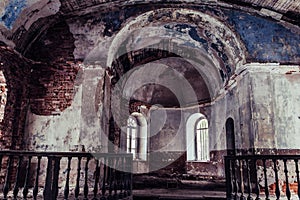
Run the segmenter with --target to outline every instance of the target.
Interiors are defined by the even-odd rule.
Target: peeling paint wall
[[[80,137],[80,121],[82,94],[82,86],[77,88],[77,89],[72,105],[58,115],[48,116],[43,116],[34,114],[29,111],[27,117],[26,130],[28,149],[39,151],[71,151],[75,148],[75,146],[80,144],[79,135]]]
[[[106,152],[107,146],[107,137],[104,133],[105,127],[102,122],[103,102],[104,95],[103,94],[105,70],[101,66],[97,66],[85,66],[83,70],[81,70],[77,76],[77,83],[75,86],[75,94],[71,106],[55,115],[49,116],[36,115],[29,111],[27,117],[26,129],[27,139],[26,143],[29,149],[41,151],[73,151]]]
[[[252,94],[253,122],[255,138],[255,148],[297,149],[299,148],[299,125],[300,101],[299,97],[300,75],[299,66],[287,66],[275,64],[251,64],[246,67],[250,70]]]
[[[250,81],[249,71],[246,70],[232,78],[226,90],[220,91],[220,95],[210,103],[198,106],[194,106],[190,108],[158,108],[150,110],[150,143],[149,152],[155,152],[157,155],[168,152],[170,159],[175,159],[178,166],[177,168],[173,166],[172,170],[181,170],[180,162],[185,158],[180,156],[186,154],[186,121],[193,113],[201,113],[207,117],[209,124],[209,141],[210,161],[202,163],[200,162],[186,162],[186,173],[209,178],[216,177],[225,177],[223,157],[226,155],[227,142],[225,125],[226,121],[229,117],[234,120],[235,140],[235,146],[237,153],[249,153],[253,147],[252,123],[250,89],[249,85]]]
[[[85,68],[83,72],[82,93],[81,107],[80,130],[80,134],[79,141],[80,139],[80,144],[84,145],[86,150],[93,152],[104,152],[107,145],[107,139],[105,134],[105,128],[101,121],[103,117],[103,109],[108,105],[103,105],[104,92],[103,88],[105,87],[104,82],[105,69],[100,66],[90,66]]]

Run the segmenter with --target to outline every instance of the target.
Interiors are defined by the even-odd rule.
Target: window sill
[[[137,159],[133,159],[133,162],[147,162],[147,160]]]
[[[210,160],[204,161],[202,161],[198,160],[200,161],[196,160],[188,160],[190,161],[186,161],[186,163],[208,163],[212,162]]]

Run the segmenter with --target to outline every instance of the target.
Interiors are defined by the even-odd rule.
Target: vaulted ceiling
[[[189,7],[204,7],[200,9],[204,12],[206,8],[213,8],[210,12],[217,12],[213,15],[218,17],[219,12],[216,8],[224,8],[247,11],[251,15],[254,13],[272,18],[281,23],[286,22],[296,25],[297,31],[300,24],[300,0],[241,0],[167,0],[157,0],[153,1],[147,0],[133,0],[129,1],[121,0],[62,0],[3,0],[0,4],[0,16],[3,16],[0,20],[4,26],[0,27],[0,40],[11,46],[23,55],[29,56],[37,51],[27,52],[33,49],[39,50],[37,43],[43,38],[48,45],[49,41],[46,36],[50,34],[52,29],[57,33],[56,26],[60,30],[60,24],[69,23],[71,18],[74,24],[82,23],[87,25],[89,20],[93,23],[98,23],[97,20],[102,21],[105,27],[103,32],[103,36],[111,36],[114,29],[120,30],[123,22],[129,17],[133,18],[138,15],[151,9],[146,7],[153,7],[153,10],[163,7],[168,7],[181,8],[186,5]],[[68,57],[74,48],[71,44],[67,46],[71,49],[65,57]],[[246,27],[235,27],[242,29],[246,31]],[[70,42],[74,42],[72,38],[68,36]],[[245,42],[253,44],[253,40]],[[66,38],[63,34],[57,36]],[[144,9],[144,11],[139,11],[139,9]],[[64,33],[67,31],[62,31],[59,33]],[[284,38],[289,38],[289,34]],[[244,26],[248,27],[248,23]],[[125,13],[125,8],[128,8]],[[294,41],[289,42],[294,44]],[[270,61],[277,61],[276,59]]]
[[[50,1],[44,0],[2,0],[0,3],[0,17],[2,17],[2,21],[4,21],[8,18],[12,18],[16,19],[22,12],[30,7],[33,9],[33,14],[38,12],[41,9],[51,4],[57,4],[44,12],[42,15],[47,15],[47,13],[56,12],[59,10],[59,13],[66,16],[83,15],[96,11],[107,10],[113,11],[113,9],[123,6],[135,6],[143,4],[147,4],[152,5],[156,4],[173,5],[187,4],[194,5],[202,5],[221,6],[231,8],[235,8],[247,10],[248,9],[255,10],[264,14],[264,15],[273,17],[284,20],[299,25],[300,21],[300,0],[184,0],[167,0],[169,1],[161,0],[152,1],[148,0],[133,0],[129,1],[119,0],[110,0],[112,1],[104,0],[54,0]],[[6,21],[4,24],[9,25]]]
[[[300,19],[300,1],[298,0],[236,0],[185,0],[187,1],[177,0],[166,1],[162,0],[150,1],[149,0],[143,1],[139,0],[125,1],[120,0],[114,1],[92,0],[80,1],[82,0],[66,0],[61,2],[61,11],[65,14],[85,14],[106,4],[110,4],[116,6],[130,5],[145,4],[151,3],[152,4],[157,4],[161,3],[168,4],[178,4],[183,3],[200,4],[221,5],[227,7],[231,7],[249,9],[253,9],[262,12],[263,14],[272,16],[276,15],[280,15],[279,18],[299,25]]]
[[[248,6],[265,8],[281,13],[290,13],[299,14],[300,12],[300,1],[298,0],[255,0],[222,0],[225,2],[236,4],[243,4]]]
[[[284,13],[292,13],[299,14],[300,12],[300,1],[296,0],[288,0],[290,1],[282,0],[227,0],[209,0],[211,1],[203,0],[198,0],[190,1],[192,0],[184,1],[177,0],[169,1],[165,1],[157,0],[159,1],[155,1],[155,3],[163,2],[169,4],[167,3],[174,2],[185,2],[202,3],[206,4],[207,3],[215,3],[215,4],[224,2],[230,4],[241,5],[249,7],[260,8],[266,8],[283,14]],[[132,1],[114,1],[92,0],[88,0],[84,1],[78,0],[64,0],[66,1],[61,1],[62,5],[62,10],[66,12],[71,12],[77,10],[83,10],[83,9],[95,6],[100,5],[107,2],[113,3],[114,2],[118,2],[119,5],[126,4],[137,4],[150,3],[147,1],[142,1],[138,0]]]

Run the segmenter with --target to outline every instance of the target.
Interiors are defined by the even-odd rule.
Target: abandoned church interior
[[[167,0],[144,1],[134,0],[127,1],[115,0],[1,0],[0,5],[0,177],[1,199],[102,199],[300,199],[299,166],[300,148],[300,0],[235,0]]]

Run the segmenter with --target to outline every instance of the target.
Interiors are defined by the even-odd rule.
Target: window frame
[[[127,153],[132,153],[133,155],[133,160],[138,161],[145,161],[147,160],[148,146],[149,141],[148,140],[148,130],[147,121],[144,115],[140,113],[136,112],[134,112],[128,117],[126,127],[126,137],[125,148]],[[136,125],[135,142],[135,150],[133,153],[132,151],[132,138],[130,134],[128,134],[128,130],[132,130],[132,128],[135,128],[128,125],[129,120],[130,120],[134,121]],[[131,145],[131,146],[127,146],[130,145]]]
[[[209,137],[208,132],[209,128],[208,127],[208,120],[205,118],[198,118],[200,119],[196,120],[194,127],[194,138],[195,136],[194,142],[195,148],[194,152],[195,156],[195,161],[204,162],[206,162],[210,160],[209,155]],[[205,124],[201,124],[201,122],[205,123]],[[200,126],[198,129],[198,125]]]
[[[138,159],[139,150],[138,149],[138,141],[139,135],[137,119],[135,117],[131,116],[130,115],[128,119],[127,119],[126,143],[126,152],[128,153],[132,153],[134,159]],[[130,121],[134,123],[134,125],[129,125]],[[134,144],[133,146],[133,141],[135,141]],[[135,133],[133,137],[133,132]],[[131,147],[134,146],[134,148]],[[129,129],[129,134],[128,132]]]
[[[210,150],[209,141],[210,143],[209,136],[209,122],[205,115],[201,113],[195,113],[191,115],[187,118],[186,125],[186,146],[187,158],[187,162],[210,162]],[[202,135],[205,137],[201,139],[203,144],[199,144],[198,135],[200,136],[201,133],[197,133],[200,129],[203,130]],[[199,129],[197,131],[197,127],[201,124],[198,124],[202,122],[204,122],[206,126]],[[201,152],[198,150],[202,149],[202,151]]]

